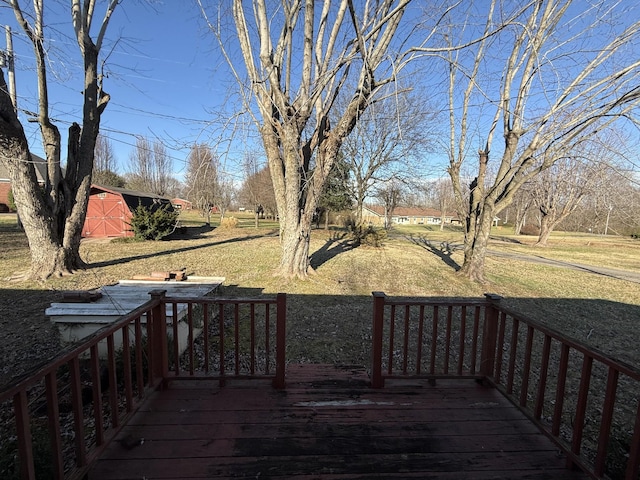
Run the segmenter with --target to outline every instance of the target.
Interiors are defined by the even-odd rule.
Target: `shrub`
[[[17,210],[15,202],[15,197],[14,199],[13,191],[10,189],[8,192],[8,206],[10,211],[12,212],[16,212]]]
[[[239,223],[238,219],[234,217],[225,217],[221,219],[220,224],[220,228],[224,228],[228,229],[237,228]]]
[[[540,230],[537,226],[533,225],[524,225],[521,229],[520,234],[523,235],[537,236],[540,234]]]
[[[134,211],[130,224],[134,233],[135,238],[146,240],[160,240],[174,231],[179,213],[173,209],[170,205],[165,205],[155,209],[150,209],[140,204]]]
[[[364,245],[374,247],[380,247],[383,245],[383,241],[387,239],[387,230],[380,228],[376,228],[371,225],[365,226],[362,225],[358,226],[352,226],[350,234],[353,242],[358,245]]]

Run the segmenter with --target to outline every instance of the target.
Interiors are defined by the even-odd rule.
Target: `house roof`
[[[429,208],[407,207],[396,207],[391,214],[393,216],[416,217],[432,217],[437,218],[441,217],[441,212],[438,210]],[[363,208],[378,216],[384,216],[384,207],[380,205],[368,205]],[[455,214],[448,213],[447,216],[455,217]]]
[[[46,178],[47,174],[47,164],[46,160],[35,154],[31,154],[32,161],[34,165],[38,182],[44,183],[44,179]],[[10,181],[9,173],[7,169],[4,165],[0,163],[0,181]]]

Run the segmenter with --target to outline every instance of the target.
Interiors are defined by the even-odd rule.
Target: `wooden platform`
[[[445,479],[567,479],[588,477],[565,469],[565,459],[548,439],[497,391],[467,380],[439,381],[435,387],[423,381],[391,382],[384,390],[370,390],[363,368],[310,365],[288,366],[286,391],[275,391],[268,383],[259,381],[233,382],[222,388],[210,381],[173,381],[168,390],[155,393],[108,448],[89,474],[88,479],[217,478],[321,478],[325,479],[410,478]]]

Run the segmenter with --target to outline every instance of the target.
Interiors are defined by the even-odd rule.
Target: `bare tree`
[[[575,211],[586,196],[591,193],[603,168],[602,164],[596,159],[586,164],[580,159],[573,157],[568,157],[557,161],[550,167],[538,175],[533,182],[532,196],[533,202],[539,210],[540,218],[540,233],[536,246],[546,246],[549,238],[556,226]]]
[[[531,1],[524,4],[514,2],[510,13],[503,8],[508,5],[496,0],[486,5],[484,31],[488,32],[508,18],[508,26],[494,35],[483,35],[481,40],[463,51],[450,49],[445,56],[449,77],[449,172],[456,192],[458,213],[465,220],[464,262],[461,273],[476,281],[485,282],[484,261],[492,222],[495,216],[512,202],[521,186],[587,141],[591,137],[617,120],[630,118],[640,99],[640,60],[633,53],[640,31],[635,6],[617,2],[600,1],[573,6],[570,0]],[[469,141],[481,133],[484,140],[477,156],[470,152]],[[465,179],[463,166],[471,158],[477,158],[474,174]],[[451,46],[452,31],[443,36],[445,44]],[[470,196],[464,195],[464,183],[470,180]],[[505,144],[493,145],[498,131]],[[475,33],[458,29],[457,35],[467,36]],[[475,117],[477,128],[473,131],[470,124]],[[468,22],[465,28],[470,28],[476,23]],[[491,114],[485,123],[484,112]],[[495,148],[495,160],[489,151]]]
[[[229,175],[221,171],[219,186],[215,199],[215,205],[218,209],[220,213],[221,219],[223,219],[236,197],[236,190]]]
[[[274,218],[276,213],[275,198],[271,178],[267,164],[261,168],[257,155],[253,154],[249,154],[245,156],[245,179],[239,193],[240,199],[252,207],[254,214],[254,222],[256,229],[259,225],[259,221],[268,211]]]
[[[282,4],[256,0],[249,7],[240,0],[234,0],[232,16],[243,60],[243,66],[237,65],[234,54],[229,51],[229,39],[223,36],[225,15],[215,15],[220,21],[209,21],[242,91],[246,93],[246,107],[256,106],[255,123],[260,132],[273,182],[280,223],[281,253],[279,272],[282,276],[306,278],[309,270],[309,245],[312,219],[326,179],[344,140],[354,127],[380,88],[395,80],[401,67],[390,47],[410,0],[375,2],[356,5],[350,0],[320,2],[295,0]],[[344,86],[351,84],[356,86],[347,97],[351,99],[344,108],[337,112],[335,101]],[[248,80],[247,84],[239,72],[246,70]],[[203,14],[207,15],[203,4],[199,1]]]
[[[354,197],[356,204],[356,225],[362,224],[362,213],[365,200],[376,186],[395,178],[407,181],[416,177],[419,168],[418,163],[424,159],[425,154],[428,150],[433,122],[433,116],[418,93],[405,90],[391,92],[378,101],[373,102],[361,116],[349,136],[345,138],[341,151],[350,168],[354,187]]]
[[[196,207],[205,218],[208,226],[211,222],[211,213],[219,196],[220,185],[219,178],[219,163],[218,159],[210,148],[206,145],[200,144],[195,144],[192,148],[188,158],[188,163],[187,172],[185,178],[185,185],[187,192],[187,197]]]
[[[454,208],[455,200],[452,184],[450,179],[443,178],[430,183],[427,187],[428,193],[431,198],[431,202],[440,212],[441,217],[440,220],[440,230],[443,230],[446,223],[446,218],[450,215]]]
[[[520,235],[522,230],[526,223],[528,213],[533,205],[533,190],[528,183],[523,185],[515,195],[510,207],[513,211],[514,219],[514,235]]]
[[[9,170],[15,202],[29,242],[31,257],[30,277],[44,279],[54,275],[63,275],[86,266],[79,253],[82,228],[85,220],[92,174],[96,138],[98,134],[101,116],[109,100],[109,96],[103,89],[103,77],[99,73],[99,56],[109,22],[119,0],[109,0],[95,38],[91,36],[96,4],[95,0],[71,0],[70,17],[83,61],[84,76],[82,114],[82,126],[74,122],[69,129],[66,170],[61,169],[61,135],[49,116],[48,66],[45,47],[45,16],[44,1],[33,2],[33,11],[25,14],[19,0],[10,0],[5,2],[10,5],[20,26],[33,45],[38,83],[38,109],[37,116],[47,163],[47,174],[43,188],[39,187],[26,137],[10,99],[3,74],[0,70],[0,159]]]
[[[164,196],[168,195],[173,184],[172,169],[172,161],[166,152],[166,148],[163,143],[158,140],[152,142],[146,137],[139,136],[136,140],[136,148],[130,153],[129,164],[129,171],[127,175],[127,187],[132,189]]]
[[[391,228],[392,224],[392,216],[394,211],[402,199],[403,193],[401,183],[396,180],[391,180],[380,186],[375,191],[375,197],[380,201],[384,208],[384,228],[387,229]]]
[[[117,172],[116,158],[110,140],[106,137],[99,134],[96,140],[94,164],[94,170],[92,178],[92,183],[98,184],[104,186],[124,187],[126,181]]]

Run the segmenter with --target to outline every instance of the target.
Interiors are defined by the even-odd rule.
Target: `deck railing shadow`
[[[383,388],[386,379],[419,377],[434,380],[452,378],[469,378],[488,383],[500,391],[550,438],[565,452],[568,468],[580,468],[594,478],[617,478],[638,479],[640,460],[640,371],[501,305],[500,297],[487,294],[485,299],[424,299],[389,297],[380,292],[374,292],[374,317],[371,377],[373,388]]]
[[[165,387],[171,380],[204,378],[218,381],[222,386],[229,379],[265,379],[278,389],[284,386],[284,352],[286,296],[233,299],[216,297],[166,298],[164,290],[155,290],[147,303],[63,352],[58,357],[8,386],[0,394],[0,474],[2,479],[83,478],[91,465],[151,393]]]

